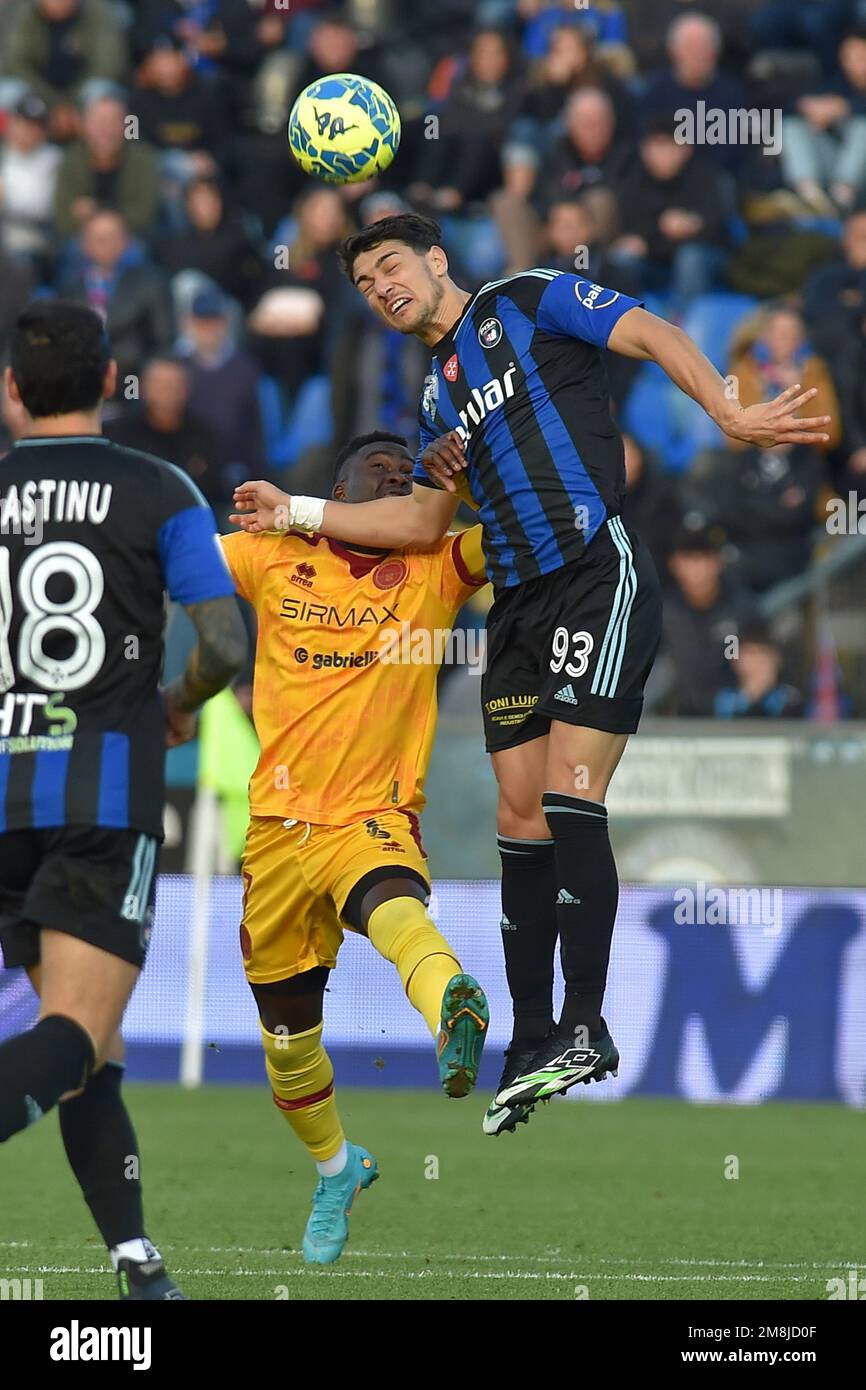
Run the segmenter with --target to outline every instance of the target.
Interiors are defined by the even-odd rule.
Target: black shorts
[[[39,929],[48,928],[72,935],[135,965],[142,966],[151,934],[159,842],[152,836],[135,831],[83,826],[17,830],[0,834],[0,939],[5,965],[31,967],[40,961]]]
[[[547,734],[553,719],[614,733],[632,733],[637,729],[643,705],[643,691],[661,639],[661,591],[653,560],[618,516],[601,528],[581,559],[547,575],[498,592],[488,615],[486,661],[481,690],[487,750],[494,753]]]

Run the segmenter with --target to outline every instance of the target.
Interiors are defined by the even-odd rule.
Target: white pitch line
[[[653,1259],[637,1257],[593,1257],[595,1264],[625,1266],[647,1264],[657,1266],[725,1268],[750,1270],[833,1270],[866,1267],[866,1251],[858,1258],[829,1261],[805,1261],[791,1262],[735,1260],[689,1257]],[[380,1251],[348,1248],[341,1258],[376,1260],[429,1260],[453,1265],[462,1262],[498,1262],[512,1264],[539,1264],[550,1265],[574,1263],[574,1256],[515,1254],[477,1254],[444,1252]],[[161,1243],[158,1248],[164,1252],[179,1250],[186,1254],[196,1253],[238,1255],[258,1255],[263,1258],[272,1258],[279,1251],[257,1247],[202,1247]],[[0,1249],[36,1248],[33,1242],[0,1242]],[[81,1249],[80,1241],[53,1241],[54,1248]],[[301,1258],[301,1251],[284,1251],[284,1257],[289,1261]]]
[[[741,1275],[678,1275],[631,1273],[615,1274],[595,1271],[547,1272],[509,1270],[505,1271],[467,1271],[458,1277],[480,1280],[542,1280],[586,1283],[590,1281],[610,1282],[623,1281],[656,1283],[679,1282],[733,1283],[754,1282],[770,1283],[778,1281],[778,1276],[745,1274]],[[355,1278],[373,1279],[382,1277],[379,1270],[322,1270],[287,1268],[245,1269],[174,1268],[171,1273],[179,1277],[272,1277],[282,1279],[288,1277]],[[56,1266],[39,1265],[17,1267],[14,1274],[73,1274],[109,1278],[109,1273],[105,1268],[87,1269],[75,1266]],[[408,1280],[455,1276],[453,1271],[426,1270],[422,1271],[400,1271],[399,1277]],[[808,1275],[787,1275],[781,1282],[803,1283],[814,1282]]]

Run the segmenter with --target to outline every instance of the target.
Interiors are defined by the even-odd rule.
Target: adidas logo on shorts
[[[556,903],[558,905],[568,905],[575,904],[579,905],[581,900],[574,897],[567,889],[561,888],[558,892]]]
[[[569,683],[554,695],[555,699],[570,703],[574,705],[579,704],[579,700],[575,695],[572,685]]]

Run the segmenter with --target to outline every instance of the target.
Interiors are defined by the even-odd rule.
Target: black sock
[[[62,1015],[52,1015],[42,1019],[28,1032],[17,1035],[0,1045],[0,1143],[38,1119],[56,1104],[61,1095],[84,1085],[94,1064],[94,1049],[88,1033],[72,1019]]]
[[[542,796],[542,804],[554,839],[557,874],[557,913],[561,946],[561,961],[565,983],[565,999],[559,1030],[572,1035],[579,1028],[588,1028],[590,1039],[602,1031],[601,1012],[618,898],[618,876],[609,838],[606,806],[574,796],[548,792]]]
[[[63,1103],[59,1108],[60,1128],[68,1160],[95,1221],[109,1250],[123,1241],[143,1237],[144,1230],[138,1144],[135,1132],[121,1093],[124,1066],[119,1063],[109,1062],[92,1076],[82,1094]]]
[[[502,862],[502,936],[506,973],[514,1010],[513,1041],[519,1045],[538,1043],[545,1037],[552,1023],[554,961],[558,929],[554,906],[556,881],[553,841],[522,840],[499,835],[497,839]]]

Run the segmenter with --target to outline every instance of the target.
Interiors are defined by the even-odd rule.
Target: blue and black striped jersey
[[[468,304],[456,326],[436,345],[419,410],[421,445],[414,473],[416,482],[431,485],[420,459],[429,441],[456,428],[466,444],[467,481],[484,527],[484,546],[489,578],[497,586],[513,586],[553,571],[580,557],[607,517],[619,514],[626,485],[622,442],[611,416],[609,390],[601,352],[618,318],[641,302],[575,275],[538,268],[483,286]]]
[[[0,831],[78,825],[136,829],[161,838],[164,788],[165,727],[158,685],[163,662],[164,592],[183,605],[235,594],[218,542],[213,515],[197,488],[183,471],[151,456],[116,446],[101,436],[60,437],[21,440],[0,463]]]

